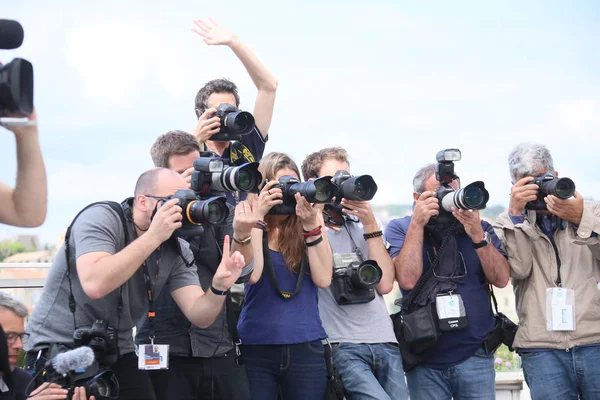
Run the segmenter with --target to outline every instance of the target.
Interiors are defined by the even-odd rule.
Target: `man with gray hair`
[[[16,366],[26,336],[25,335],[24,321],[28,314],[28,309],[22,302],[5,292],[0,292],[0,324],[5,332],[7,340],[9,363],[11,371],[11,388],[5,387],[0,382],[0,398],[3,398],[3,393],[14,392],[11,398],[20,399],[25,399],[25,391],[32,378],[27,372]]]
[[[538,183],[555,181],[557,175],[549,150],[541,144],[523,143],[515,147],[508,157],[510,174],[512,183],[509,210],[498,217],[494,226],[508,254],[519,319],[519,327],[513,345],[520,353],[525,377],[533,400],[554,398],[567,399],[600,399],[600,334],[600,244],[600,204],[585,200],[575,191],[572,198],[562,199],[541,189]]]

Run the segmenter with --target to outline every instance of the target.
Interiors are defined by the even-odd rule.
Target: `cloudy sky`
[[[243,67],[228,48],[208,46],[191,29],[193,19],[211,17],[234,30],[258,55],[280,82],[267,151],[289,151],[299,164],[307,153],[328,145],[343,145],[350,151],[354,174],[372,173],[380,187],[375,203],[410,203],[412,175],[422,164],[435,161],[436,152],[445,148],[461,148],[464,158],[456,167],[464,183],[482,179],[490,189],[490,204],[507,205],[510,184],[506,159],[511,147],[522,141],[541,141],[551,148],[559,174],[573,179],[582,195],[600,200],[600,175],[597,168],[600,140],[600,4],[596,1],[506,1],[502,2],[460,1],[288,1],[266,0],[240,1],[82,1],[3,0],[0,17],[17,19],[25,28],[25,42],[20,49],[0,52],[3,63],[20,56],[33,62],[35,73],[35,101],[39,117],[42,148],[49,179],[49,215],[43,227],[29,230],[0,226],[0,238],[20,232],[39,233],[43,242],[53,243],[79,209],[91,202],[106,199],[120,200],[130,195],[139,174],[152,166],[149,149],[157,136],[171,129],[192,130],[195,120],[193,105],[195,93],[207,80],[226,76],[240,85],[241,107],[252,111],[256,90]],[[14,136],[0,127],[1,180],[14,185],[16,170]]]

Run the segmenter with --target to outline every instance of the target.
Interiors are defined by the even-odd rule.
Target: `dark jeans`
[[[119,383],[119,400],[157,400],[152,385],[148,372],[149,371],[139,370],[137,357],[135,353],[128,353],[120,358],[115,365],[110,368],[114,373]],[[37,368],[33,367],[36,365],[37,352],[32,351],[27,353],[25,360],[25,365],[27,370],[31,372],[34,368],[38,371],[44,368],[46,360],[46,354],[43,353],[37,364]],[[38,377],[42,382],[36,382],[36,387],[40,385],[43,381],[43,377]]]
[[[319,400],[324,398],[326,386],[326,367],[324,355],[324,348],[320,340],[311,342],[289,345],[242,345],[242,356],[247,369],[247,373],[250,386],[251,398],[255,400],[276,400],[280,390],[282,400]]]
[[[158,400],[250,400],[250,393],[245,366],[236,364],[235,357],[235,351],[231,350],[223,356],[211,358],[202,358],[173,356],[169,357],[169,370],[150,371],[150,376]]]

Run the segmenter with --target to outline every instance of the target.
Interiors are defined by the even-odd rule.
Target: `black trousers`
[[[119,383],[119,400],[158,400],[155,394],[150,376],[148,371],[138,370],[138,363],[136,353],[129,353],[119,358],[115,365],[110,368],[114,373]],[[36,361],[38,352],[27,352],[25,359],[25,365],[27,370],[32,370],[41,371],[45,365],[47,353],[43,351],[37,364]],[[35,388],[44,382],[44,378],[38,375],[37,376]]]
[[[222,356],[211,358],[183,357],[175,356],[169,357],[169,370],[158,370],[149,372],[156,395],[157,400],[250,400],[250,392],[245,367],[236,363],[235,358],[235,350],[231,351]]]

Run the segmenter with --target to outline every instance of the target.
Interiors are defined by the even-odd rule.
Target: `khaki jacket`
[[[519,327],[513,346],[517,348],[540,348],[569,349],[576,346],[600,343],[600,290],[597,285],[600,280],[600,203],[585,202],[583,216],[578,228],[569,223],[566,229],[556,229],[553,234],[561,262],[560,274],[563,288],[573,289],[575,294],[575,303],[576,331],[546,331],[546,289],[556,287],[557,271],[557,261],[554,249],[549,239],[537,225],[535,211],[528,211],[524,223],[513,224],[507,212],[500,215],[493,225],[509,257],[510,271],[516,299],[516,306],[519,319]],[[591,237],[592,232],[599,236]]]

